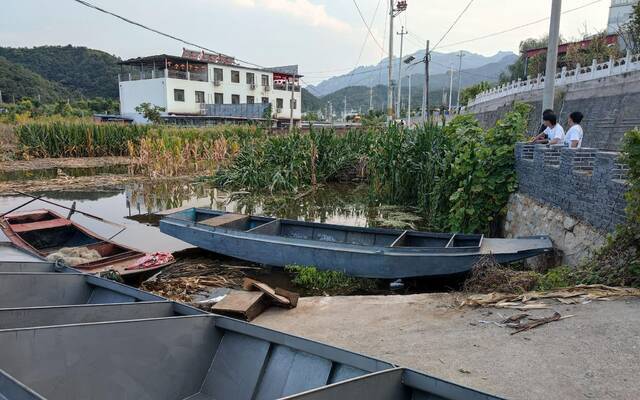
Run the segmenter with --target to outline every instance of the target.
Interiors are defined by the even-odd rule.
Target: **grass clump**
[[[538,281],[536,286],[536,290],[544,291],[575,286],[578,282],[575,269],[565,266],[561,266],[551,269],[543,274],[539,275]]]
[[[351,277],[339,271],[323,271],[311,266],[306,266],[293,265],[285,267],[285,270],[294,276],[292,282],[305,290],[305,294],[310,295],[346,295],[362,293],[368,293],[377,289],[377,284],[376,280]]]

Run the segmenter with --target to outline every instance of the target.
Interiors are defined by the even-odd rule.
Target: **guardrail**
[[[565,66],[555,76],[555,82],[556,86],[560,86],[612,76],[619,75],[634,71],[640,71],[640,54],[635,54],[627,53],[626,57],[615,59],[611,58],[608,62],[598,63],[597,60],[593,60],[592,64],[587,66],[582,66],[578,64],[575,69],[568,70]],[[535,78],[529,78],[526,80],[519,80],[508,83],[486,91],[479,94],[474,99],[469,102],[467,108],[476,105],[489,101],[516,94],[542,89],[544,88],[545,76],[540,74]]]

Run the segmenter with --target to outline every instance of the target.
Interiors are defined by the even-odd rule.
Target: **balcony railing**
[[[192,72],[188,73],[184,71],[168,69],[144,69],[142,70],[133,70],[129,72],[125,72],[118,74],[119,79],[121,82],[126,81],[131,81],[153,79],[167,78],[187,80],[206,82],[208,81],[208,72]]]
[[[285,84],[274,84],[273,87],[274,90],[290,91],[291,89],[289,85]],[[294,85],[294,91],[299,92],[300,90],[300,86],[298,85]]]
[[[598,63],[597,60],[593,60],[591,65],[585,66],[577,65],[575,69],[569,70],[565,67],[555,75],[555,85],[560,86],[580,82],[599,79],[610,76],[625,74],[634,71],[640,71],[640,54],[635,54],[627,53],[626,57],[617,59],[612,58],[608,61],[603,63]],[[493,100],[507,96],[545,88],[544,87],[545,75],[539,75],[538,77],[514,81],[478,94],[473,100],[469,102],[469,107],[488,101]]]

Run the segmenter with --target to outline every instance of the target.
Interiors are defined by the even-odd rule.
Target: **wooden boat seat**
[[[236,223],[240,223],[249,219],[248,215],[236,214],[228,213],[215,217],[203,220],[197,223],[202,224],[212,227],[218,227],[229,224]]]
[[[11,226],[12,230],[16,233],[21,233],[30,231],[39,230],[49,229],[67,226],[71,226],[72,224],[71,220],[60,218],[55,219],[28,223],[18,224],[12,224]]]

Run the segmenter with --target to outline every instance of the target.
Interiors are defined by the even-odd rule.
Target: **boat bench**
[[[68,226],[72,225],[71,221],[66,219],[59,218],[50,220],[34,222],[18,224],[13,224],[11,227],[15,233],[20,233],[32,231],[37,230],[50,229]]]
[[[200,221],[197,223],[213,227],[220,227],[224,226],[225,228],[234,229],[243,229],[250,217],[246,215],[229,213]]]

